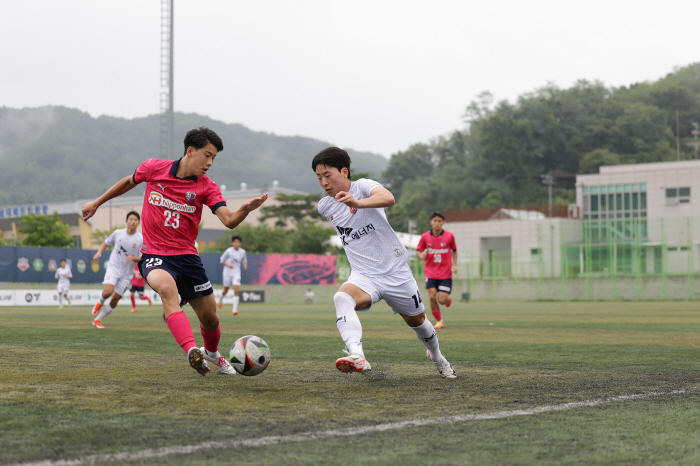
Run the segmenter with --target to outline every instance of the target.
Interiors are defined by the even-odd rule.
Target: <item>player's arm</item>
[[[87,220],[92,217],[100,206],[106,202],[127,192],[136,186],[136,182],[134,181],[132,176],[127,176],[119,181],[101,196],[95,200],[84,204],[82,208],[82,212],[83,220]]]
[[[427,252],[425,250],[425,243],[422,235],[417,246],[416,250],[416,254],[419,259],[424,260],[425,260],[427,256]]]
[[[232,229],[239,225],[247,216],[251,212],[260,207],[268,198],[268,194],[263,194],[265,195],[253,199],[242,205],[236,212],[232,212],[224,205],[216,208],[215,214],[227,228]]]
[[[94,256],[93,259],[93,261],[97,261],[101,256],[103,252],[107,249],[108,246],[106,242],[103,242],[98,249],[98,250]]]
[[[456,250],[454,250],[451,252],[452,258],[452,265],[451,269],[452,273],[457,273],[457,259],[458,255]]]
[[[377,186],[370,191],[370,196],[367,198],[359,200],[355,199],[353,195],[348,192],[341,191],[336,194],[335,198],[338,202],[342,202],[350,207],[359,208],[382,208],[391,206],[395,204],[395,199],[392,193],[382,186]]]

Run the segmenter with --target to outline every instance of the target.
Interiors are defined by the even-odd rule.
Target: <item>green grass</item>
[[[335,328],[335,312],[329,305],[249,305],[235,318],[222,311],[222,351],[226,352],[238,335],[257,334],[271,345],[272,363],[260,377],[200,376],[186,364],[184,355],[161,319],[159,307],[141,307],[138,313],[130,315],[124,305],[105,321],[106,330],[93,329],[88,308],[0,308],[0,464],[77,458],[92,455],[311,432],[438,417],[504,411],[656,391],[689,390],[685,393],[504,419],[469,421],[255,447],[221,449],[119,462],[125,464],[232,464],[320,464],[697,464],[700,460],[700,367],[700,312],[694,303],[678,302],[472,304],[456,303],[444,312],[447,327],[438,333],[442,350],[460,375],[456,380],[442,379],[424,355],[425,349],[403,321],[382,304],[361,315],[366,353],[374,369],[368,374],[340,374],[333,366],[343,346]],[[186,306],[197,340],[202,343],[193,311]]]

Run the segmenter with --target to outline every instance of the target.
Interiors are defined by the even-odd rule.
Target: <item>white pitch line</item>
[[[157,449],[148,449],[139,451],[104,454],[97,454],[70,460],[47,460],[38,462],[18,464],[14,466],[69,466],[160,457],[177,454],[189,454],[204,450],[235,448],[243,446],[252,447],[346,436],[352,436],[375,432],[394,430],[410,427],[418,427],[430,425],[470,421],[497,419],[556,411],[561,411],[579,408],[596,406],[616,402],[637,400],[651,397],[684,394],[695,390],[695,388],[690,388],[664,392],[654,392],[567,403],[556,405],[542,406],[528,409],[445,417],[380,424],[372,426],[359,427],[312,432],[280,436],[274,436],[217,442],[208,442],[200,444],[187,446],[166,447]]]

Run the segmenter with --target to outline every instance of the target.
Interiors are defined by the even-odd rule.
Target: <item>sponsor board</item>
[[[240,291],[239,293],[241,300],[241,302],[246,303],[261,303],[265,302],[265,291]]]
[[[18,289],[14,290],[0,290],[0,306],[58,306],[58,294],[56,289]],[[73,306],[80,305],[89,305],[94,304],[98,300],[101,293],[101,288],[88,289],[84,288],[71,288],[68,293],[69,298]],[[154,305],[161,303],[158,295],[151,289],[146,289],[144,294],[153,300]],[[131,304],[128,290],[127,293],[120,301],[119,305],[131,308]],[[139,300],[137,292],[136,297],[137,306],[147,306],[148,302]],[[64,306],[68,305],[64,299]]]

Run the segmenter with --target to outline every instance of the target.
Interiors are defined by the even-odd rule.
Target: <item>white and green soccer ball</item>
[[[248,335],[237,339],[231,348],[229,361],[237,372],[245,376],[254,376],[259,374],[265,370],[271,360],[270,350],[267,344],[262,338],[252,335]]]

